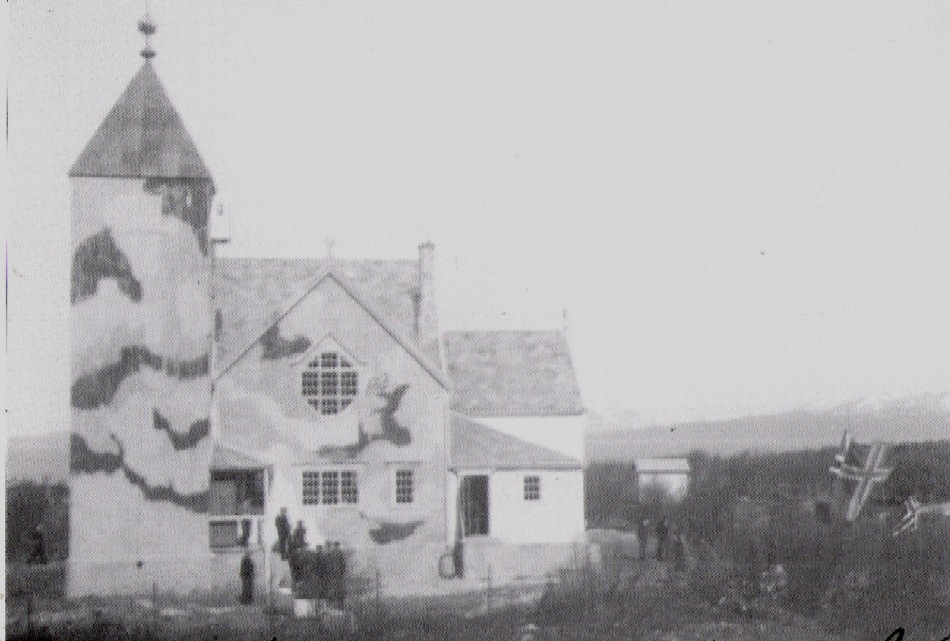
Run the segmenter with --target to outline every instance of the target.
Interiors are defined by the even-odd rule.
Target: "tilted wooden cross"
[[[841,449],[835,459],[835,464],[828,470],[836,477],[846,481],[856,481],[855,486],[844,517],[847,522],[853,522],[857,519],[875,484],[886,481],[892,470],[882,465],[887,452],[887,445],[881,442],[874,442],[871,447],[862,467],[858,464],[851,450],[852,440],[849,434],[845,432],[842,441]]]

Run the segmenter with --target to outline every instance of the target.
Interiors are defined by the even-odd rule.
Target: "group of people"
[[[302,581],[309,583],[307,592],[316,594],[315,598],[319,598],[342,608],[345,597],[346,559],[339,542],[327,541],[325,545],[317,545],[312,553],[305,556],[297,553],[308,551],[306,536],[307,531],[301,519],[292,530],[286,507],[281,509],[275,520],[277,535],[274,551],[278,552],[282,559],[289,561],[295,583]]]
[[[346,586],[346,557],[338,542],[327,541],[326,545],[317,545],[312,553],[307,554],[293,553],[290,558],[291,574],[295,581],[295,588],[300,587],[313,598],[320,599],[338,608],[342,608],[345,600]]]
[[[656,540],[655,555],[655,560],[671,562],[676,570],[682,571],[686,569],[686,548],[684,536],[680,529],[670,525],[664,516],[657,520],[655,527],[655,536]],[[640,555],[640,560],[647,560],[648,542],[650,534],[650,519],[640,519],[637,525],[637,532]]]
[[[346,557],[338,542],[329,541],[324,545],[317,545],[314,551],[308,550],[307,531],[302,520],[298,520],[296,526],[291,529],[287,508],[282,508],[275,520],[277,536],[273,551],[278,553],[282,559],[289,562],[294,583],[295,592],[303,592],[342,608],[345,599]],[[239,569],[242,586],[239,602],[250,605],[254,599],[253,594],[255,566],[249,552],[242,558]]]
[[[290,522],[286,507],[280,509],[280,512],[275,520],[275,524],[277,531],[277,540],[274,546],[274,551],[279,553],[282,560],[288,560],[292,553],[298,550],[302,550],[307,548],[306,533],[307,532],[302,520],[298,520],[296,526],[291,530]]]

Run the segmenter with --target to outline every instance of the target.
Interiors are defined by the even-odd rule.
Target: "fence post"
[[[158,601],[157,582],[153,582],[152,591],[153,615],[153,631],[157,636],[158,630],[159,606]]]
[[[32,620],[33,598],[33,592],[26,592],[27,598],[27,637],[32,639]]]
[[[381,610],[381,576],[380,571],[377,566],[375,573],[376,581],[376,605],[377,615],[378,617]]]
[[[488,566],[486,588],[486,595],[485,599],[486,609],[486,613],[490,612],[491,608],[492,579],[492,569],[490,563]]]

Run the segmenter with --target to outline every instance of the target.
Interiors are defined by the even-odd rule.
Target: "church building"
[[[377,582],[384,595],[448,591],[491,572],[495,583],[554,574],[584,535],[584,411],[563,331],[439,331],[433,244],[424,243],[405,260],[282,259],[218,257],[209,221],[216,185],[156,74],[152,50],[146,45],[143,64],[71,168],[72,201],[70,537],[67,588],[69,595],[146,593],[153,588],[180,593],[236,590],[240,560],[250,552],[261,589],[276,590],[288,584],[288,566],[274,551],[277,515],[285,508],[292,526],[303,525],[309,546],[339,541],[353,579]]]

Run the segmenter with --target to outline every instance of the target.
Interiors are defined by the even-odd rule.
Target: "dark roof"
[[[145,62],[126,88],[78,158],[69,173],[70,177],[119,177],[212,179],[183,123],[167,95],[151,63]]]
[[[450,469],[577,469],[582,467],[582,463],[578,460],[561,453],[517,438],[490,428],[462,415],[453,413],[451,419],[451,442]]]
[[[453,409],[469,416],[541,416],[582,414],[584,410],[564,334],[559,331],[456,331],[443,333],[444,351],[448,372],[454,386]]]
[[[225,367],[257,341],[262,334],[329,273],[337,276],[371,307],[370,312],[379,316],[378,321],[439,370],[441,365],[436,353],[421,352],[415,337],[416,311],[418,292],[418,262],[413,260],[338,260],[243,258],[222,258],[217,261],[215,279],[215,304],[221,312],[222,328],[218,343],[220,361]]]

